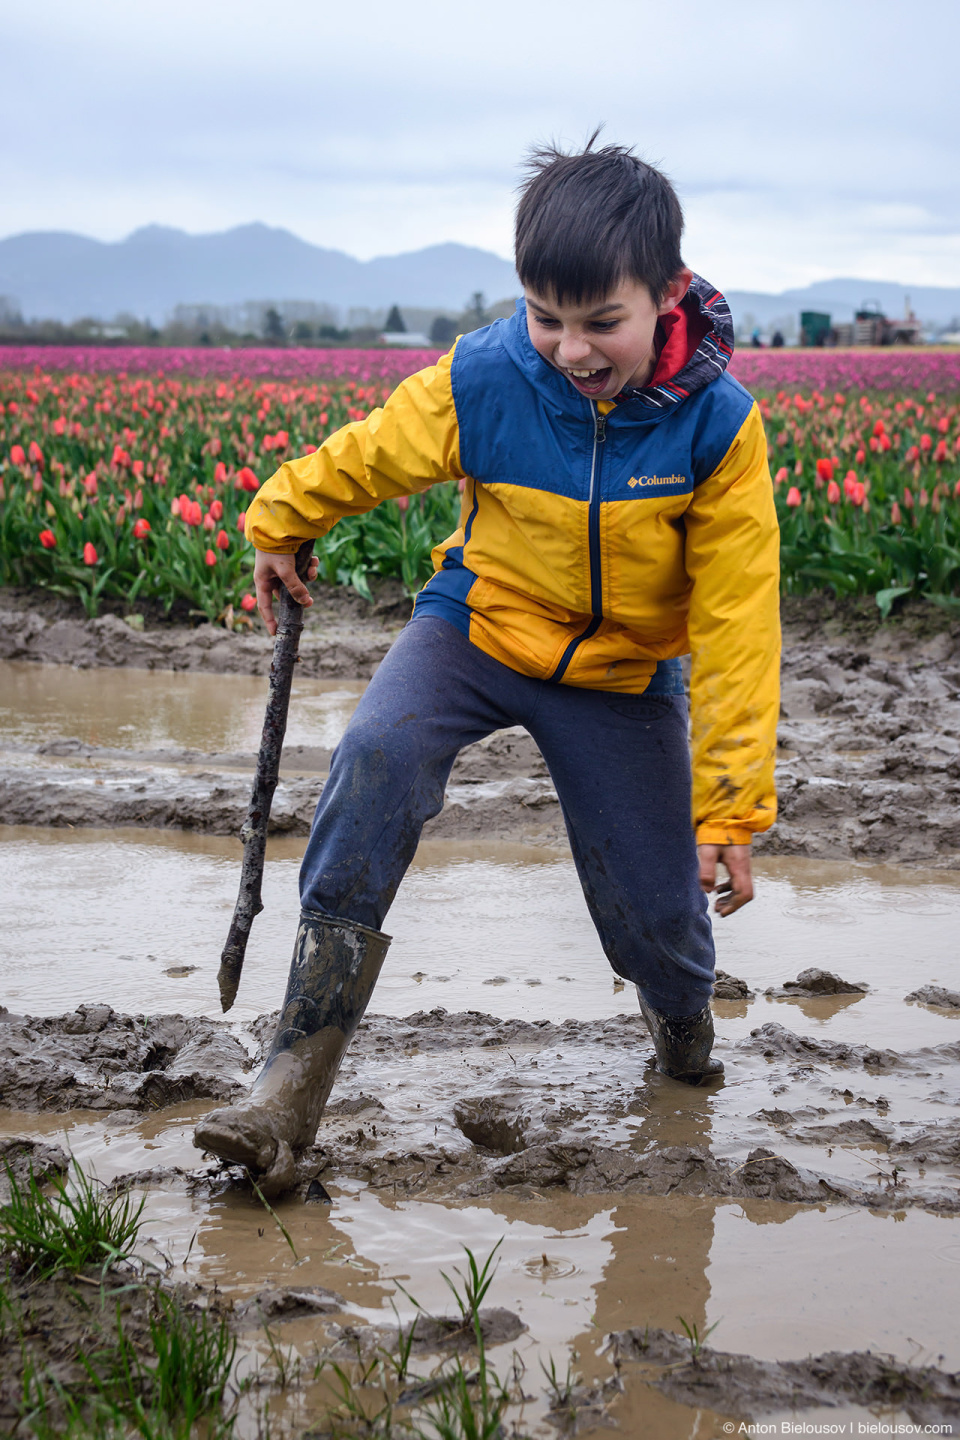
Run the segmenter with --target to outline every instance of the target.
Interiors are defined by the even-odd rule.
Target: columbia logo
[[[633,477],[627,482],[630,488],[641,487],[657,487],[687,483],[687,476],[679,474],[673,474],[666,476],[651,476],[643,475],[639,477]]]

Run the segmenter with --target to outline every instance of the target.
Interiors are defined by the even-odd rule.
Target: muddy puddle
[[[254,754],[259,746],[266,692],[263,677],[128,669],[91,670],[0,660],[0,748],[49,746],[73,736],[84,746],[140,752],[197,750],[207,754]],[[287,735],[287,747],[307,746],[329,750],[336,745],[367,682],[362,681],[299,679],[294,683]]]
[[[365,684],[356,657],[369,638],[315,641],[298,676],[276,813],[286,831],[270,841],[263,894],[236,1008],[220,1017],[215,974],[236,891],[241,821],[262,717],[266,645],[237,637],[139,637],[106,619],[83,628],[83,669],[0,660],[0,815],[33,823],[0,825],[0,1106],[0,1137],[20,1136],[146,1195],[145,1252],[169,1273],[235,1305],[245,1371],[274,1363],[264,1331],[241,1320],[245,1301],[316,1286],[333,1297],[312,1313],[279,1310],[272,1338],[304,1365],[294,1384],[269,1391],[271,1434],[298,1436],[315,1426],[328,1397],[310,1378],[314,1357],[379,1344],[395,1316],[414,1318],[407,1291],[434,1313],[451,1313],[441,1272],[503,1244],[490,1304],[502,1310],[490,1357],[528,1396],[517,1434],[574,1433],[549,1406],[540,1360],[578,1372],[576,1433],[674,1440],[732,1434],[746,1421],[854,1427],[947,1421],[960,1433],[960,1383],[941,1379],[960,1359],[960,1005],[960,874],[956,862],[957,704],[936,666],[810,644],[787,653],[781,768],[784,819],[758,862],[757,901],[715,928],[720,968],[729,977],[713,1002],[724,1083],[693,1091],[658,1077],[632,992],[613,981],[585,909],[548,778],[529,736],[506,731],[461,756],[443,814],[421,847],[387,923],[395,942],[294,1194],[275,1206],[297,1256],[238,1174],[220,1171],[190,1144],[196,1118],[250,1083],[283,989],[296,920],[298,859],[328,758]],[[44,658],[69,659],[70,634],[59,622],[43,628]],[[110,658],[122,639],[134,663],[190,665],[173,671],[125,670]],[[684,1323],[710,1338],[698,1366],[690,1366]],[[262,1415],[248,1405],[237,1424],[243,1440],[264,1434]],[[912,868],[864,861],[885,854],[912,860]]]
[[[116,1010],[217,1016],[216,968],[236,894],[239,842],[173,831],[102,831],[0,826],[0,888],[5,896],[5,921],[0,938],[0,991],[8,1008],[50,1015],[82,1002],[99,1003],[108,994]],[[894,1049],[960,1040],[958,1012],[904,999],[926,984],[960,991],[960,874],[761,856],[755,903],[733,918],[714,921],[719,969],[744,981],[751,998],[716,1002],[722,1033],[736,1041],[767,1021],[807,1033]],[[387,922],[394,939],[374,1001],[378,1013],[401,1016],[419,1009],[480,1010],[510,1019],[588,1020],[636,1012],[634,995],[613,977],[599,947],[568,852],[504,842],[431,840],[422,844]],[[297,912],[297,877],[303,841],[271,840],[264,880],[265,909],[255,922],[235,1015],[248,1020],[277,1006],[285,982]],[[865,993],[802,997],[765,995],[814,965],[867,988]]]
[[[239,1001],[228,1023],[218,1020],[214,973],[237,878],[234,843],[167,832],[56,832],[10,827],[0,831],[0,877],[7,913],[0,945],[0,986],[10,1011],[52,1017],[87,1003],[77,1019],[0,1023],[0,1085],[5,1102],[0,1131],[57,1144],[107,1181],[124,1177],[147,1194],[147,1236],[171,1271],[237,1301],[280,1287],[324,1286],[338,1297],[333,1313],[282,1322],[282,1343],[303,1360],[391,1322],[414,1314],[400,1286],[438,1313],[449,1308],[440,1272],[503,1241],[492,1302],[518,1318],[509,1338],[490,1350],[499,1370],[525,1366],[529,1431],[549,1434],[539,1361],[574,1362],[598,1428],[614,1418],[630,1436],[722,1435],[729,1420],[784,1415],[793,1373],[697,1403],[703,1373],[639,1363],[636,1337],[695,1325],[719,1351],[786,1363],[830,1351],[872,1351],[900,1366],[960,1367],[960,1011],[905,1000],[923,984],[960,991],[960,876],[768,857],[759,861],[758,901],[738,918],[716,924],[721,968],[744,982],[750,997],[714,1001],[724,1084],[692,1091],[659,1078],[629,989],[617,989],[593,935],[568,854],[521,845],[425,841],[389,918],[395,942],[367,1020],[348,1056],[298,1194],[276,1206],[297,1256],[245,1188],[207,1163],[190,1144],[195,1118],[248,1083],[287,970],[301,841],[275,841]],[[906,1423],[906,1409],[854,1403],[849,1387],[801,1410],[808,1423]],[[815,966],[868,989],[851,994],[803,997],[764,995]],[[305,1380],[270,1406],[295,1435],[322,1401]],[[324,1186],[332,1204],[305,1203],[311,1175]],[[268,1353],[261,1335],[247,1339],[251,1366]],[[608,1335],[634,1357],[616,1368]]]

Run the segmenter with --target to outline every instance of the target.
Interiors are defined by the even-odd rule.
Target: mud
[[[699,1406],[750,1421],[777,1411],[802,1411],[815,1407],[835,1407],[845,1399],[862,1406],[898,1407],[918,1426],[960,1418],[960,1374],[945,1372],[933,1366],[916,1367],[898,1364],[889,1357],[868,1352],[828,1353],[799,1361],[771,1362],[703,1347],[694,1355],[688,1337],[660,1329],[611,1333],[607,1342],[616,1363],[648,1367],[647,1383],[686,1405]]]
[[[133,625],[119,615],[109,613],[89,621],[78,607],[37,591],[0,590],[0,659],[62,664],[86,669],[123,667],[238,675],[268,675],[274,645],[258,620],[238,634],[217,625],[170,625],[155,617],[145,625],[142,614]],[[320,584],[311,587],[315,603],[306,613],[299,674],[324,678],[370,678],[411,611],[398,583],[385,582],[376,588],[377,600],[372,606],[353,592]]]
[[[461,1200],[504,1192],[532,1195],[560,1187],[574,1195],[623,1194],[776,1200],[790,1204],[866,1206],[876,1210],[922,1209],[944,1215],[960,1214],[960,1126],[948,1107],[960,1076],[960,1041],[905,1053],[796,1034],[773,1021],[756,1028],[745,1039],[717,1046],[734,1083],[690,1102],[652,1068],[652,1047],[638,1015],[592,1022],[504,1021],[476,1012],[452,1014],[436,1009],[399,1020],[377,1017],[364,1021],[343,1068],[317,1143],[302,1154],[297,1178],[302,1198],[312,1181],[355,1179],[374,1190]],[[73,1015],[41,1019],[5,1017],[0,1032],[0,1105],[15,1111],[150,1111],[202,1097],[219,1100],[239,1097],[272,1032],[272,1017],[232,1031],[226,1022],[117,1015],[107,1007],[83,1007]],[[849,1117],[848,1107],[871,1104],[854,1090],[879,1078],[906,1091],[918,1083],[946,1113],[907,1119],[881,1095],[868,1116]],[[203,1188],[244,1182],[242,1172],[200,1163],[177,1173]],[[801,1097],[753,1110],[745,1126],[741,1092],[757,1088],[770,1095]],[[120,1183],[163,1183],[155,1167],[120,1177]],[[865,1167],[849,1161],[865,1145],[875,1158]],[[448,1084],[451,1063],[457,1067],[457,1086]]]
[[[921,1003],[940,1009],[955,1009],[960,1010],[960,991],[948,989],[942,986],[932,985],[925,985],[907,995],[905,999],[909,1002]]]
[[[960,869],[960,627],[930,607],[917,607],[882,627],[866,606],[832,606],[816,599],[786,602],[778,785],[781,815],[773,831],[756,842],[759,853],[890,861]],[[0,763],[0,823],[103,826],[154,824],[236,835],[244,816],[246,779],[236,773],[252,767],[252,750],[226,754],[171,743],[163,748],[100,746],[62,736],[59,751],[19,744]],[[84,667],[124,667],[131,686],[137,669],[204,672],[240,677],[267,674],[271,643],[262,632],[237,636],[215,626],[134,630],[115,614],[91,621],[32,607],[28,597],[6,593],[0,604],[0,661],[38,661]],[[555,793],[533,741],[517,730],[465,751],[454,773],[445,810],[431,826],[437,836],[485,834],[562,841],[563,826]],[[395,594],[373,608],[355,596],[322,588],[308,622],[298,677],[359,680],[372,675],[402,623],[405,605]],[[301,743],[288,745],[274,832],[305,835],[332,746]]]
[[[796,980],[784,982],[782,986],[768,988],[764,993],[770,996],[805,997],[866,994],[870,987],[864,983],[847,981],[818,967],[811,967],[799,973]],[[720,998],[734,998],[724,996]]]
[[[5,1013],[0,1016],[0,1106],[9,1110],[61,1112],[80,1109],[123,1111],[156,1109],[197,1098],[230,1101],[244,1092],[243,1077],[253,1068],[247,1049],[226,1028],[208,1020],[173,1015],[154,1017],[117,1015],[108,1005],[83,1005],[73,1014],[61,1017],[19,1017]]]

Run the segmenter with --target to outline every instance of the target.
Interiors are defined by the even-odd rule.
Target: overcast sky
[[[1,0],[3,76],[0,86],[0,236],[32,229],[67,229],[110,240],[152,221],[203,233],[258,219],[364,258],[453,239],[510,255],[513,196],[523,149],[548,137],[577,143],[601,120],[608,139],[630,143],[671,174],[686,208],[686,260],[720,287],[772,290],[838,275],[960,286],[960,2],[954,0],[629,0],[607,6],[569,0],[338,0],[164,0],[162,5],[123,0],[45,0],[41,5]]]

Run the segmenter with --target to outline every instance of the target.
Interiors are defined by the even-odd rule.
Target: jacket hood
[[[656,338],[657,363],[649,384],[643,387],[627,387],[615,397],[616,403],[637,402],[647,411],[664,413],[724,374],[734,349],[734,329],[730,309],[722,293],[696,274],[681,304],[657,322]],[[582,399],[563,375],[534,349],[527,332],[525,302],[519,298],[515,317],[504,324],[504,344],[540,388],[549,390],[564,410],[563,399]]]

